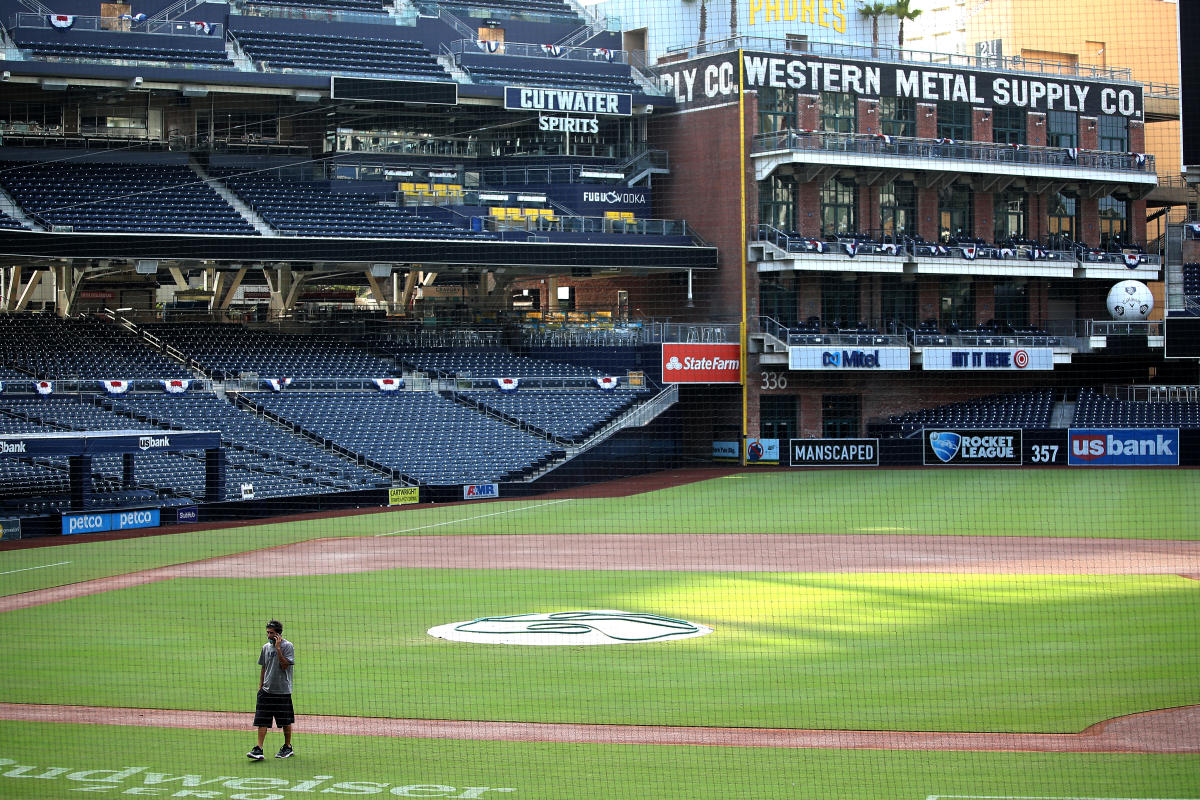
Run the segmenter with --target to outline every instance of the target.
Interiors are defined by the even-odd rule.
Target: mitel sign
[[[1179,462],[1179,429],[1166,429],[1069,429],[1068,434],[1068,464],[1079,466],[1177,466]]]
[[[861,371],[907,371],[910,366],[910,350],[906,347],[854,348],[832,348],[817,346],[795,346],[788,349],[789,370],[798,371],[806,370]]]
[[[741,375],[740,346],[736,344],[713,344],[675,343],[662,345],[662,377],[664,383],[740,383]]]
[[[923,433],[924,443],[924,465],[957,465],[990,466],[1020,465],[1022,461],[1021,430],[981,429],[961,430],[925,429]]]
[[[790,465],[794,467],[854,466],[879,466],[879,450],[878,439],[790,439]]]

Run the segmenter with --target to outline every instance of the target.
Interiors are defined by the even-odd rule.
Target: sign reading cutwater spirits
[[[538,87],[504,86],[505,109],[512,110],[545,112],[553,114],[572,113],[599,114],[629,117],[632,113],[632,93],[591,90],[539,88]]]
[[[1061,111],[1142,119],[1143,97],[1141,85],[1084,80],[1063,76],[1027,76],[1011,73],[957,68],[931,64],[895,64],[809,55],[783,55],[776,53],[743,51],[744,82],[747,90],[782,89],[816,95],[822,92],[848,92],[863,98],[902,98],[931,103],[949,101],[994,108],[1016,108],[1037,112]],[[729,102],[736,96],[739,71],[735,53],[724,54],[665,67],[659,72],[666,90],[685,108]]]

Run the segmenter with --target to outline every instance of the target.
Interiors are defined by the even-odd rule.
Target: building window
[[[791,177],[773,174],[758,184],[759,200],[759,218],[760,224],[768,225],[784,232],[795,231],[795,190],[794,181]]]
[[[998,243],[1013,239],[1024,239],[1026,235],[1026,222],[1027,196],[1023,191],[1010,190],[994,194],[994,241]]]
[[[880,308],[884,324],[888,326],[887,332],[891,332],[890,323],[895,322],[908,327],[917,327],[919,310],[919,288],[916,281],[906,281],[897,275],[880,276]]]
[[[1006,107],[996,107],[992,112],[993,139],[994,143],[1013,144],[1026,144],[1027,138],[1027,123],[1025,110],[1020,108]]]
[[[796,435],[797,397],[793,395],[767,394],[759,397],[760,407],[760,435],[764,438],[774,438],[786,443]]]
[[[1128,120],[1124,117],[1113,115],[1103,115],[1098,118],[1099,132],[1098,148],[1103,151],[1120,152],[1129,152]]]
[[[1029,302],[1027,294],[1027,286],[1025,280],[998,281],[994,286],[994,299],[995,319],[1002,322],[1006,322],[1014,327],[1029,327]]]
[[[883,97],[878,101],[878,112],[880,133],[892,136],[914,137],[916,133],[916,100],[908,98]]]
[[[850,133],[856,132],[857,103],[855,95],[849,93],[829,92],[822,92],[819,99],[820,109],[820,130],[829,132]]]
[[[1050,111],[1047,115],[1047,145],[1053,147],[1078,147],[1078,116],[1076,112]]]
[[[1100,245],[1103,250],[1111,247],[1117,248],[1129,244],[1129,203],[1109,195],[1099,199],[1099,215]]]
[[[861,395],[822,395],[822,433],[825,438],[853,438],[860,436],[861,400]]]
[[[763,88],[758,92],[759,112],[759,131],[763,133],[771,133],[794,128],[796,124],[796,113],[797,105],[795,92],[776,88]]]
[[[942,239],[974,236],[973,193],[968,185],[954,184],[939,191],[939,231]]]
[[[952,139],[958,141],[967,141],[972,139],[972,110],[968,103],[944,101],[937,104],[937,137]]]
[[[917,193],[915,183],[901,181],[892,181],[880,189],[880,229],[884,236],[899,237],[917,234]]]
[[[1052,239],[1064,239],[1072,241],[1076,240],[1078,203],[1076,198],[1067,194],[1060,192],[1050,198],[1047,207],[1047,230]]]
[[[826,276],[822,282],[821,316],[826,326],[834,328],[843,327],[854,327],[859,319],[860,297],[860,289],[857,281],[843,281],[840,276]]]
[[[856,185],[852,182],[832,177],[823,184],[820,191],[821,213],[821,232],[822,236],[853,233],[857,232],[856,198]]]
[[[967,328],[975,326],[975,285],[969,277],[944,280],[940,285],[939,300],[940,324],[945,331],[954,328]]]

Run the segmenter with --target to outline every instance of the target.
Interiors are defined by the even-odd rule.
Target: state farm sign
[[[741,379],[740,348],[738,344],[710,344],[677,343],[662,345],[662,374],[664,383],[739,383]]]

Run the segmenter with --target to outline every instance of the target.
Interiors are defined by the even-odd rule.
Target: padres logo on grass
[[[654,614],[604,610],[538,613],[478,618],[474,620],[436,626],[427,631],[431,636],[454,641],[478,643],[552,646],[557,645],[591,645],[645,643],[697,637],[714,632],[711,627]]]

